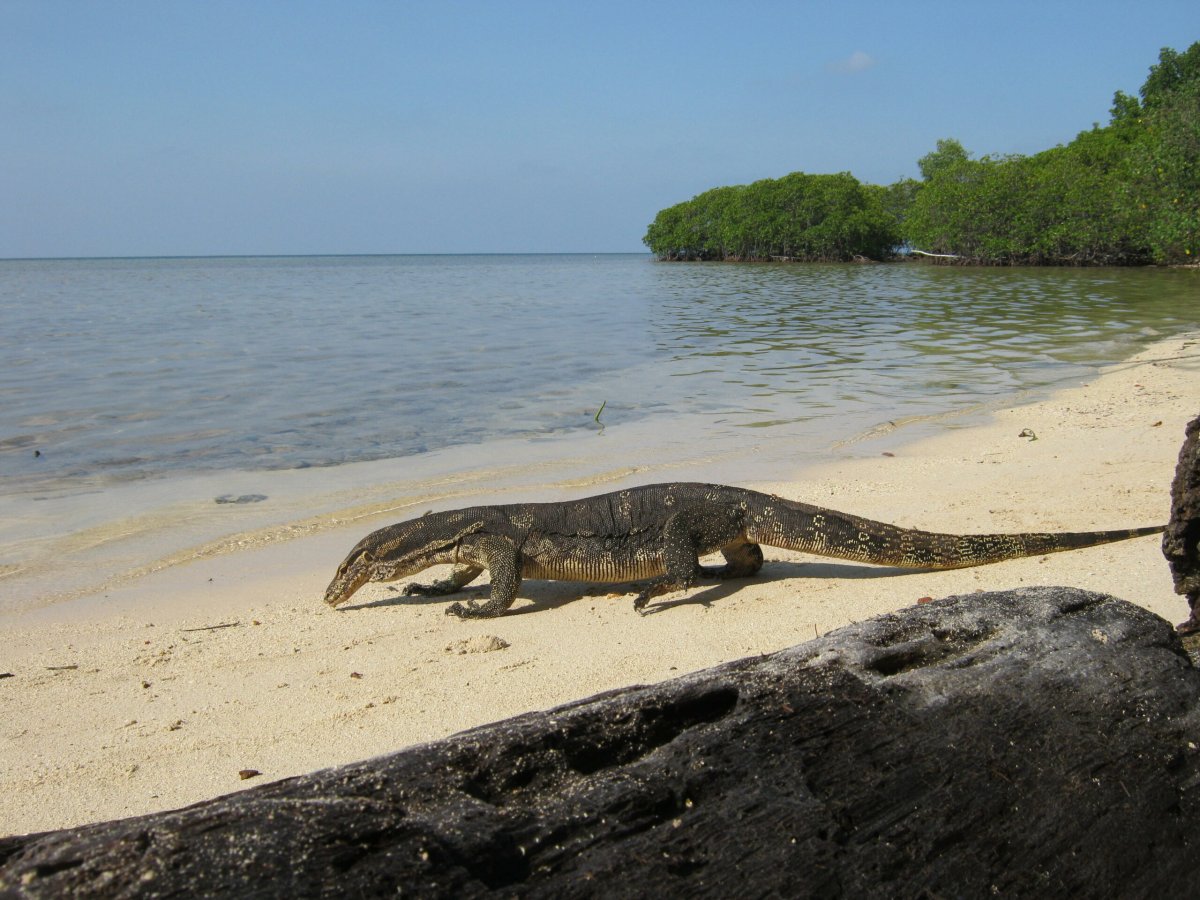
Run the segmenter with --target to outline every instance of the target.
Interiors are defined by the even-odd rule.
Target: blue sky
[[[1055,2],[704,2],[574,2],[363,2],[0,0],[0,257],[427,252],[634,251],[657,210],[714,186],[803,172],[850,171],[863,181],[885,183],[917,174],[916,161],[942,137],[955,137],[976,153],[1036,153],[1106,119],[1114,90],[1137,91],[1163,45],[1182,50],[1200,38],[1200,7],[1195,0]]]

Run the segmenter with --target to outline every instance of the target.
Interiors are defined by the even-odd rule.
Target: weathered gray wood
[[[1196,896],[1196,824],[1200,819],[1200,682],[1168,622],[1124,601],[1071,589],[1033,589],[951,598],[866,622],[772,656],[744,660],[654,686],[621,690],[542,714],[523,716],[371,761],[259,787],[176,812],[0,841],[0,892],[5,896],[521,896],[1175,897]]]
[[[1181,448],[1171,492],[1172,501],[1171,516],[1163,540],[1163,551],[1171,568],[1176,592],[1188,598],[1191,616],[1178,627],[1181,632],[1192,633],[1200,631],[1200,416],[1187,425],[1185,441]]]

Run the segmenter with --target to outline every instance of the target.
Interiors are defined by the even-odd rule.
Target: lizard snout
[[[323,601],[330,606],[335,608],[348,600],[370,577],[370,568],[361,556],[348,565],[344,565],[328,586]]]

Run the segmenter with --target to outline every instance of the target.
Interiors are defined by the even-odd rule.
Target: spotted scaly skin
[[[408,584],[407,594],[446,595],[457,592],[487,570],[491,580],[488,603],[454,602],[446,612],[464,618],[495,617],[511,607],[523,578],[599,582],[650,581],[633,602],[642,613],[651,598],[691,586],[702,579],[748,577],[763,566],[762,545],[866,563],[914,569],[954,569],[1087,547],[1164,532],[1164,526],[1098,532],[955,535],[908,529],[737,487],[696,483],[668,483],[636,487],[566,502],[482,506],[431,514],[376,530],[358,543],[340,566],[325,594],[325,602],[335,607],[346,602],[364,583],[400,580],[440,563],[456,565],[449,578],[426,585]],[[698,558],[718,551],[725,557],[725,566],[701,567]]]

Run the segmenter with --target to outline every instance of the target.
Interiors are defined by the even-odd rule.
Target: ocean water
[[[820,455],[883,422],[934,421],[1018,394],[1082,378],[1160,336],[1196,329],[1200,320],[1200,272],[1140,269],[964,269],[913,264],[800,266],[656,263],[644,255],[505,255],[0,261],[0,504],[0,604],[88,590],[122,572],[137,572],[233,534],[255,532],[411,494],[429,497],[431,482],[499,482],[497,472],[522,473],[526,484],[570,480],[573,472],[665,471],[678,462],[745,458],[744,481]],[[63,578],[62,561],[69,558],[97,576]]]

